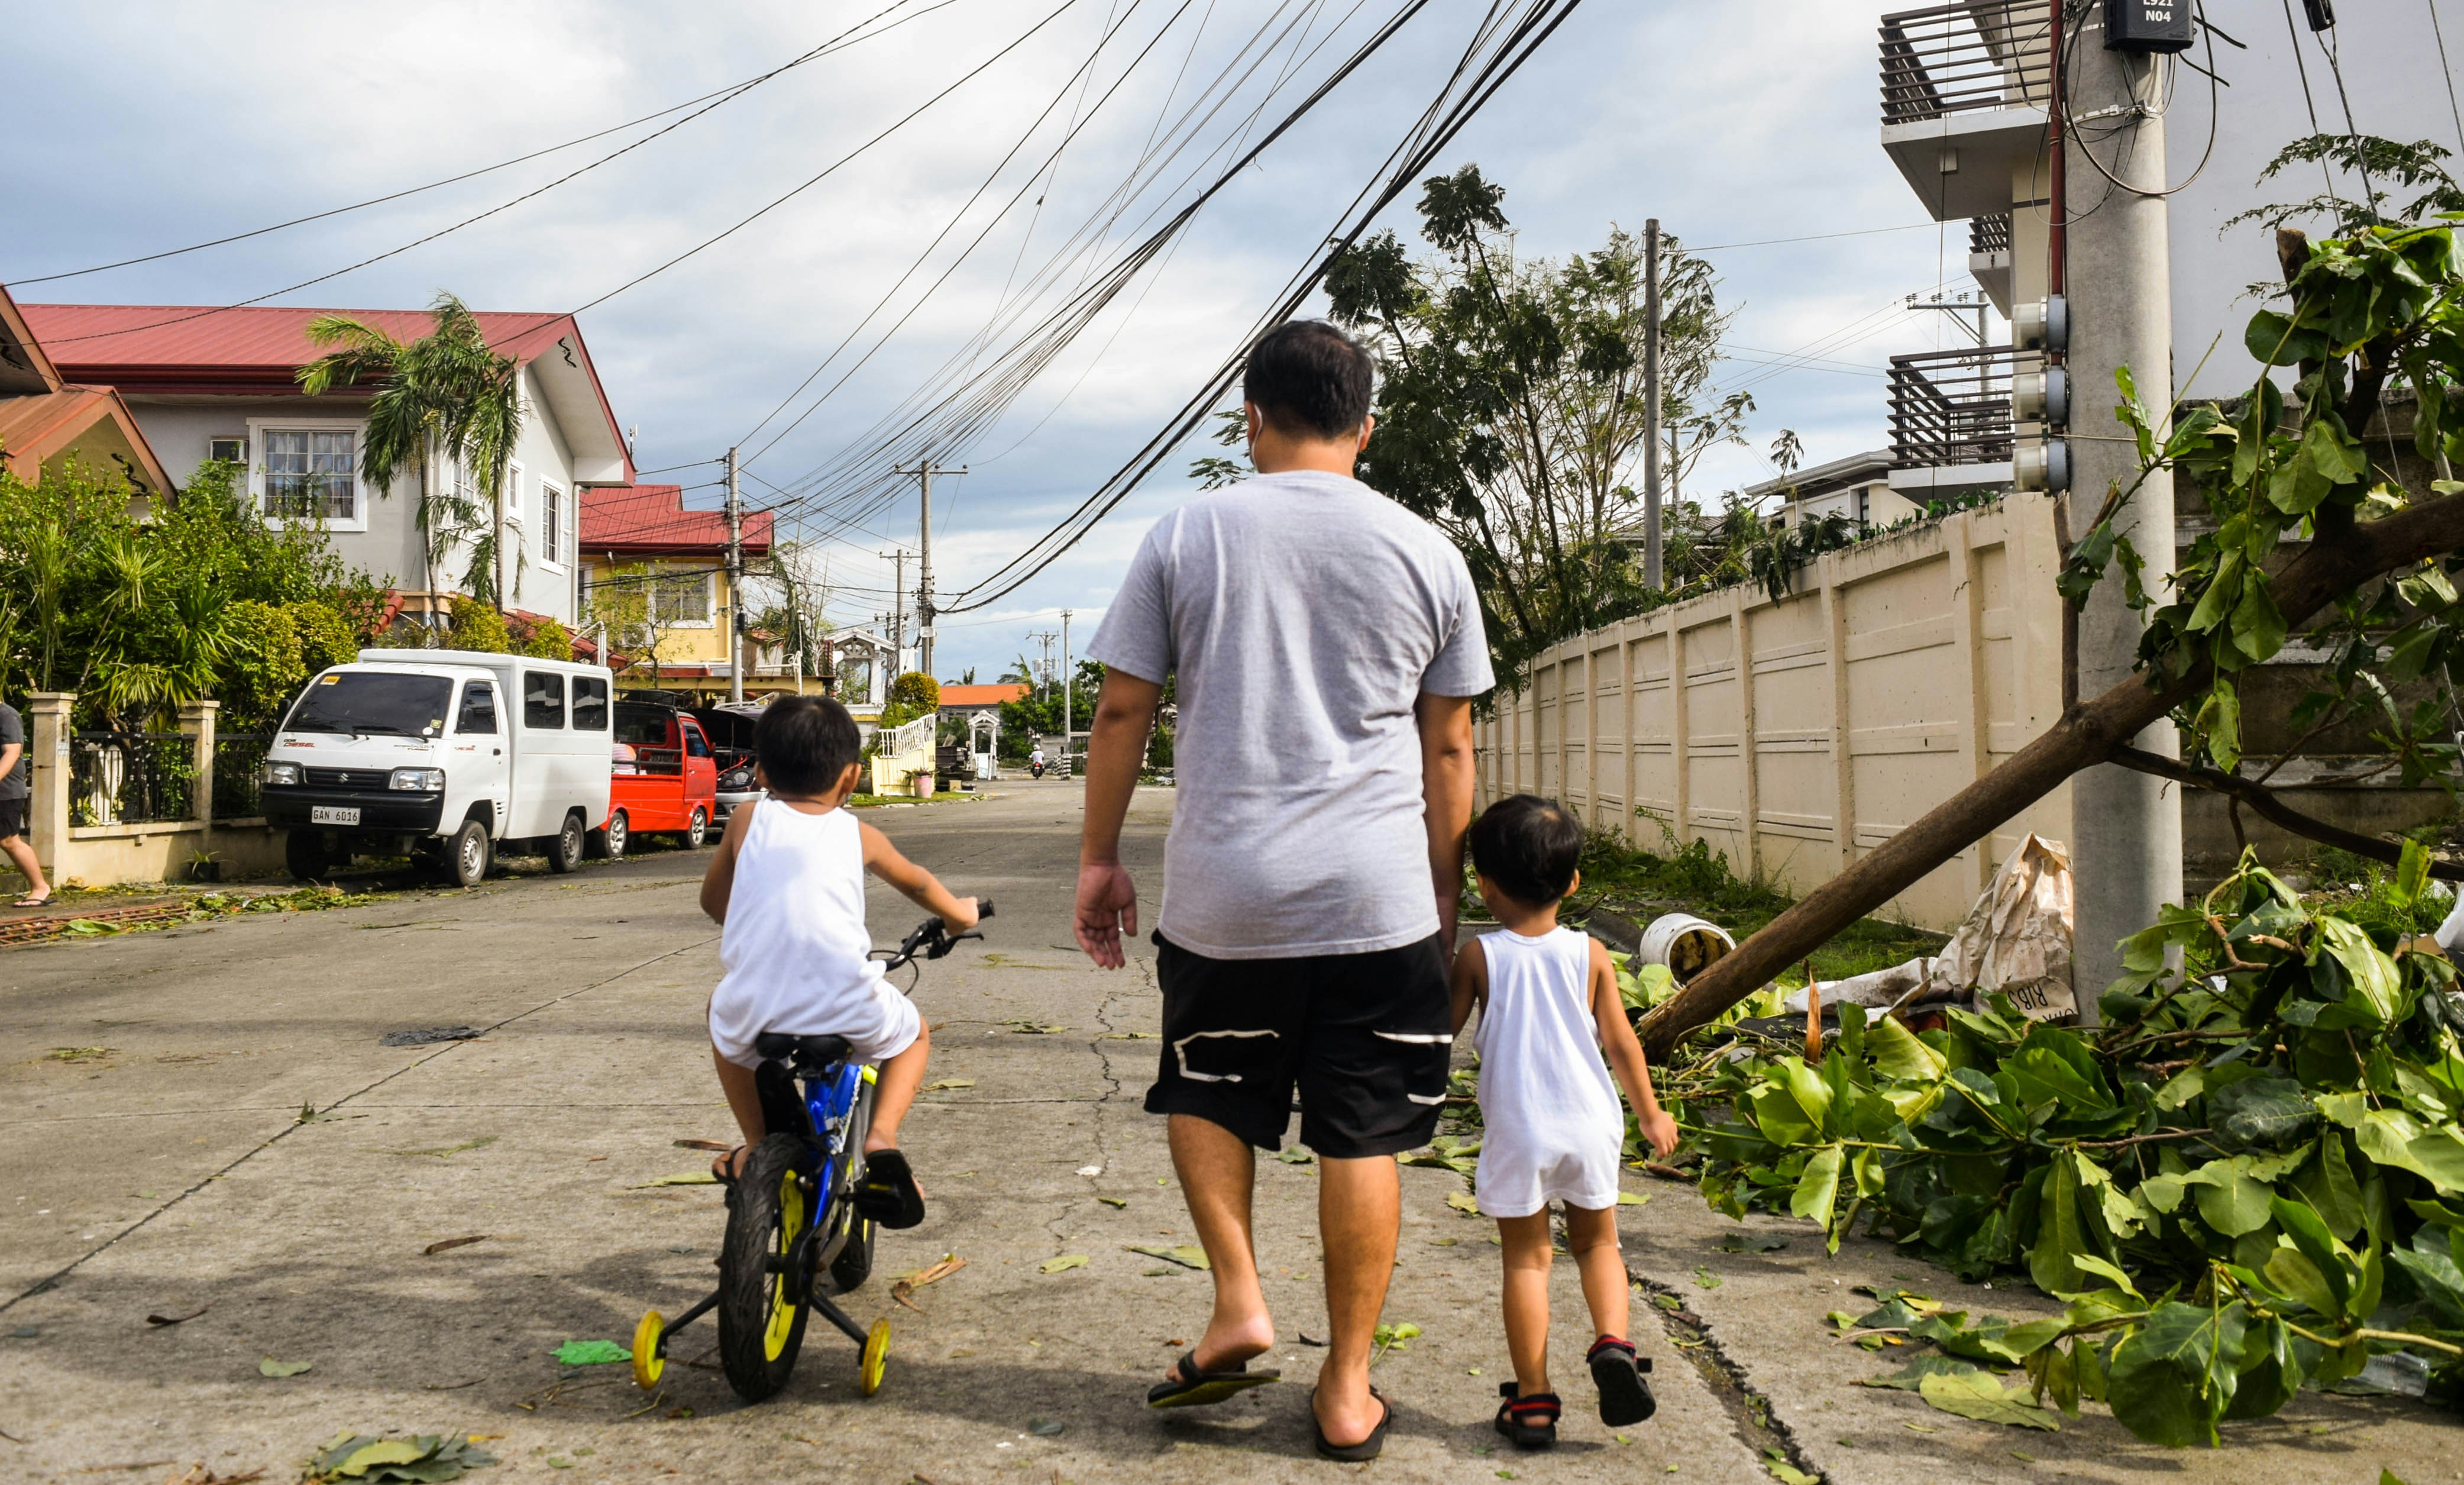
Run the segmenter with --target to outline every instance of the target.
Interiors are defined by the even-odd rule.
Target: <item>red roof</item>
[[[382,310],[254,306],[224,310],[209,306],[25,304],[18,307],[69,380],[106,382],[128,390],[146,390],[132,378],[100,374],[104,369],[174,368],[226,373],[274,372],[286,389],[296,390],[293,372],[324,352],[308,340],[306,326],[319,316],[340,315],[358,320],[406,342],[432,332],[434,318],[426,310]],[[494,348],[527,363],[579,329],[569,314],[481,312],[474,314]]]
[[[1029,687],[1021,683],[966,685],[943,684],[939,690],[939,706],[943,709],[960,707],[984,707],[1022,700],[1028,695]]]
[[[619,558],[724,556],[728,525],[723,511],[684,508],[679,484],[585,487],[578,541],[583,554],[611,553]],[[774,516],[767,510],[744,514],[741,541],[746,555],[766,555],[774,543]]]

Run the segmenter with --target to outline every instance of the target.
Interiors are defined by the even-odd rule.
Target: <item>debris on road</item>
[[[1720,1252],[1736,1253],[1777,1252],[1788,1248],[1792,1240],[1786,1237],[1753,1234],[1731,1233],[1721,1240],[1717,1247]]]
[[[945,1254],[943,1259],[925,1268],[898,1278],[891,1286],[891,1295],[893,1301],[920,1314],[920,1307],[913,1304],[911,1297],[915,1291],[947,1277],[964,1268],[968,1261],[954,1254]]]
[[[1168,1248],[1150,1246],[1125,1245],[1125,1250],[1144,1255],[1160,1259],[1194,1270],[1208,1271],[1211,1265],[1202,1248],[1195,1245],[1180,1245]]]
[[[1064,1254],[1045,1260],[1038,1265],[1039,1272],[1047,1275],[1086,1267],[1090,1260],[1085,1254]]]
[[[1664,965],[1679,983],[1689,982],[1736,947],[1732,935],[1719,925],[1690,914],[1673,913],[1657,918],[1642,931],[1637,959],[1641,965]]]
[[[644,1190],[657,1187],[720,1184],[715,1173],[706,1170],[664,1176],[648,1183],[626,1187],[628,1190]]]
[[[175,1326],[201,1317],[212,1307],[209,1303],[183,1314],[169,1315],[159,1313],[149,1313],[145,1318],[146,1324],[161,1327]]]
[[[2006,1389],[1992,1374],[1972,1369],[1966,1373],[1938,1372],[1922,1378],[1918,1389],[1923,1400],[1935,1408],[1972,1420],[2057,1432],[2060,1425],[2053,1413],[2033,1404],[2032,1390],[2024,1385]]]
[[[381,1045],[391,1047],[407,1047],[476,1039],[484,1034],[480,1030],[468,1026],[454,1026],[406,1031],[390,1033],[381,1038]]]
[[[1030,1435],[1042,1437],[1058,1436],[1066,1430],[1066,1425],[1058,1420],[1036,1418],[1029,1421],[1027,1431]]]
[[[269,1356],[261,1360],[258,1370],[265,1377],[278,1379],[293,1377],[312,1370],[313,1362],[283,1362]]]
[[[403,1440],[344,1432],[325,1445],[310,1463],[307,1479],[317,1485],[335,1485],[345,1480],[374,1485],[420,1485],[455,1480],[468,1470],[496,1463],[496,1458],[478,1448],[472,1435],[418,1435]]]
[[[695,1139],[680,1139],[673,1141],[674,1147],[701,1151],[719,1153],[728,1153],[734,1147],[723,1141]]]
[[[632,1359],[632,1352],[621,1344],[604,1340],[567,1341],[550,1354],[562,1366],[580,1366],[627,1363]]]
[[[1409,1342],[1422,1334],[1421,1328],[1412,1322],[1379,1323],[1373,1333],[1373,1363],[1390,1350],[1398,1351],[1408,1349]]]
[[[429,1157],[444,1160],[457,1154],[481,1149],[498,1142],[498,1136],[484,1136],[449,1146],[409,1149],[386,1149],[379,1152],[401,1156]]]
[[[433,1256],[453,1250],[486,1241],[490,1234],[474,1234],[433,1242],[423,1249],[424,1255]]]
[[[1101,1203],[1118,1209],[1125,1209],[1129,1204],[1126,1199],[1108,1196],[1098,1196],[1097,1200]]]
[[[943,1078],[924,1085],[922,1092],[941,1092],[970,1089],[978,1085],[976,1080],[969,1078]]]
[[[1014,1034],[1057,1034],[1070,1030],[1065,1025],[1042,1023],[1029,1019],[1014,1019],[1000,1024]]]

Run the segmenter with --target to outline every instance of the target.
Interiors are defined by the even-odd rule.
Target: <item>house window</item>
[[[209,460],[245,465],[247,461],[247,439],[241,435],[213,436],[209,439],[208,456]]]
[[[542,561],[561,565],[565,559],[563,493],[555,486],[541,482],[541,517],[539,550]]]
[[[712,622],[712,582],[714,574],[707,570],[688,570],[661,574],[651,585],[649,596],[652,624],[660,626],[681,625],[707,626]]]
[[[349,522],[359,518],[356,474],[356,432],[347,431],[268,429],[263,433],[265,459],[265,514],[278,519]]]

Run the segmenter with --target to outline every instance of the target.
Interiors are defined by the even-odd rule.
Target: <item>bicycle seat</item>
[[[802,1034],[764,1032],[755,1037],[755,1051],[764,1058],[790,1062],[800,1070],[824,1068],[844,1062],[851,1052],[850,1044],[846,1037],[834,1034]]]

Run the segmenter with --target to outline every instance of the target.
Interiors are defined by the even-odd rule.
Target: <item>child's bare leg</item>
[[[1504,1259],[1503,1312],[1518,1396],[1550,1391],[1547,1365],[1549,1317],[1548,1282],[1552,1259],[1549,1210],[1545,1208],[1526,1217],[1497,1219]]]
[[[1618,1244],[1615,1208],[1599,1209],[1583,1208],[1568,1205],[1568,1247],[1576,1263],[1583,1292],[1591,1314],[1595,1340],[1604,1335],[1628,1341],[1630,1282]]]
[[[866,1144],[867,1153],[897,1147],[900,1126],[921,1086],[929,1056],[929,1027],[920,1020],[916,1038],[911,1045],[880,1065],[876,1076],[874,1106]]]
[[[714,1047],[714,1058],[719,1081],[741,1134],[745,1151],[759,1142],[766,1132],[754,1071],[733,1062]],[[740,1173],[742,1160],[739,1155],[729,1173]]]

